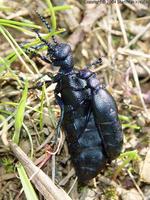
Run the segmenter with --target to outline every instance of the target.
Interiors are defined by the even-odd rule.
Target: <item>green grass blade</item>
[[[13,38],[10,34],[4,27],[0,26],[0,31],[7,40],[13,49],[20,60],[29,72],[33,74],[32,70],[31,70],[22,58],[14,45],[14,42],[16,44],[15,40]]]
[[[3,63],[0,59],[0,65],[3,66],[5,61],[7,63],[9,64],[9,65],[14,62],[17,58],[17,56],[15,52],[12,52],[3,59],[4,61]],[[17,53],[22,53],[25,57],[31,64],[37,73],[38,73],[37,70],[37,69],[34,62],[28,57],[20,47],[20,46],[17,45],[18,49],[20,49],[20,52]],[[26,49],[32,46],[39,44],[39,39],[35,39],[34,41],[29,43],[25,45],[24,46],[25,50]],[[45,39],[48,39],[52,36],[50,35],[54,35],[51,33],[48,34],[42,37]],[[62,29],[58,31],[53,34],[55,35],[59,34],[65,31],[66,30]],[[44,46],[46,47],[42,48],[42,50],[44,50],[48,47]],[[2,33],[5,34],[5,32]]]
[[[7,19],[0,19],[0,26],[2,23],[15,25],[20,27],[21,26],[27,27],[31,28],[40,29],[40,26],[36,25],[31,22],[31,23],[20,22]]]
[[[0,19],[0,25],[5,26],[7,26],[18,30],[23,32],[24,33],[28,34],[29,35],[33,36],[36,34],[32,31],[30,31],[22,27],[26,27],[40,29],[40,26],[36,25],[32,24],[34,23],[29,23],[21,22],[10,20],[4,19]]]
[[[25,82],[25,87],[23,93],[22,92],[22,97],[19,103],[16,114],[15,121],[15,131],[13,137],[13,141],[18,144],[19,143],[20,133],[23,122],[25,109],[26,105],[28,90],[28,81]]]
[[[25,67],[26,67],[27,71],[28,71],[33,74],[32,70],[31,70],[20,55],[21,52],[25,57],[31,64],[36,72],[36,73],[40,73],[39,72],[34,62],[32,62],[32,61],[24,52],[17,43],[11,35],[7,30],[3,28],[3,29],[6,31],[2,33],[6,35],[4,35],[9,42],[12,47],[14,50],[16,54],[19,58]],[[17,50],[16,48],[17,46]]]
[[[32,61],[24,52],[13,38],[10,33],[6,30],[4,31],[8,33],[7,34],[13,43],[17,48],[17,51],[19,55],[19,57],[22,62],[25,66],[28,71],[33,74],[33,73],[26,63],[24,61],[20,55],[20,52],[24,55],[26,59],[30,62],[36,72],[36,73],[40,73],[39,72],[35,64],[34,65],[34,61],[33,63]]]
[[[15,52],[11,52],[11,53],[7,55],[4,59],[4,62],[8,62],[9,65],[17,59],[17,54],[16,56]],[[0,64],[1,64],[1,63],[0,62]]]
[[[137,160],[141,159],[140,158],[137,151],[135,150],[131,151],[128,151],[123,153],[119,156],[119,160],[120,158],[122,160],[122,164],[118,166],[118,167],[115,171],[113,177],[113,179],[117,179],[116,178],[124,167],[132,161]]]
[[[60,11],[64,11],[70,9],[71,9],[72,6],[68,5],[63,5],[61,6],[57,6],[53,7],[53,8],[55,12]]]
[[[7,26],[18,30],[31,36],[34,36],[35,35],[33,31],[30,31],[24,28],[11,24],[1,23],[2,26]]]
[[[48,6],[51,16],[52,32],[53,34],[56,30],[56,18],[54,9],[50,0],[45,0]]]
[[[11,115],[11,112],[4,110],[0,109],[0,113],[7,115]]]
[[[127,157],[128,158],[131,160],[136,160],[140,158],[138,154],[137,150],[132,150],[134,151],[128,151],[123,153],[118,157],[123,160],[124,159]]]
[[[23,187],[24,193],[25,191],[25,195],[27,199],[28,200],[38,200],[37,196],[29,179],[25,171],[24,167],[20,164],[17,166],[18,173]]]
[[[0,74],[2,72],[10,67],[9,63],[2,58],[0,56]]]
[[[127,123],[129,124],[122,124],[122,127],[125,128],[130,128],[136,130],[140,130],[141,129],[140,126],[136,125],[137,124],[133,124]]]
[[[119,160],[120,158],[122,160],[122,164],[118,166],[118,167],[115,171],[113,177],[113,179],[117,179],[116,178],[124,167],[130,163],[130,162],[135,160],[139,160],[140,158],[137,151],[135,150],[131,151],[128,151],[123,153],[119,156]]]
[[[131,121],[131,117],[130,117],[123,115],[119,115],[119,119],[123,121],[130,122]]]

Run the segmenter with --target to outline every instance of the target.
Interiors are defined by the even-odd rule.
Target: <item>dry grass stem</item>
[[[71,200],[71,199],[63,190],[59,188],[55,185],[54,184],[50,178],[40,169],[33,164],[33,163],[27,156],[17,145],[10,141],[9,143],[10,147],[14,154],[22,164],[26,170],[27,173],[31,179],[35,186],[44,197],[45,199],[50,200]]]

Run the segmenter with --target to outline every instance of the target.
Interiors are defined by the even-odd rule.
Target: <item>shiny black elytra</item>
[[[115,101],[109,92],[105,88],[101,86],[95,74],[88,69],[90,65],[79,71],[75,71],[72,53],[70,45],[65,43],[58,43],[54,36],[52,38],[54,43],[50,43],[43,39],[37,31],[36,32],[43,44],[39,46],[45,45],[48,47],[47,56],[42,56],[38,54],[42,60],[55,66],[60,67],[58,74],[52,78],[52,82],[57,84],[55,90],[55,94],[56,100],[61,109],[61,116],[57,128],[58,135],[59,133],[61,125],[65,131],[69,152],[77,175],[80,182],[84,182],[85,183],[97,175],[101,170],[105,168],[106,163],[109,163],[119,155],[121,151],[123,142],[123,136],[121,126],[118,117],[118,110]],[[38,14],[42,21],[50,32],[50,27],[44,18]],[[93,65],[101,63],[101,59],[91,64]],[[38,49],[38,47],[33,49]]]

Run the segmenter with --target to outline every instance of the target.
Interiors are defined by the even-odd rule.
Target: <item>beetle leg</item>
[[[52,64],[52,62],[45,56],[38,54],[38,57],[41,57],[39,58],[47,63]]]
[[[41,48],[41,47],[45,45],[45,44],[42,43],[42,44],[36,46],[30,47],[26,49],[25,48],[24,46],[21,46],[24,50],[26,54],[31,54],[31,57],[38,57],[42,60],[46,62],[51,64],[51,61],[49,59],[48,60],[46,56],[43,56],[36,52],[35,50],[37,50]]]
[[[32,57],[39,57],[39,58],[47,63],[52,64],[52,62],[46,57],[48,56],[41,55],[38,53],[35,52],[37,51],[32,51],[28,50],[31,52],[32,52]]]
[[[48,73],[41,74],[43,75],[36,80],[37,81],[36,85],[28,89],[39,89],[40,90],[45,82],[46,87],[50,86],[52,83],[57,82],[55,80],[55,76],[50,72],[46,72]],[[49,80],[41,81],[39,80],[41,79],[45,76],[47,76],[51,78],[53,80]]]
[[[58,94],[57,88],[58,90],[57,85],[54,94],[55,92],[55,98],[57,103],[60,107],[61,111],[61,114],[59,120],[57,124],[55,137],[54,138],[54,142],[53,140],[54,144],[55,144],[57,140],[57,139],[60,135],[60,132],[63,120],[64,116],[64,104],[61,98]]]
[[[91,63],[86,65],[85,67],[84,65],[85,70],[87,68],[89,68],[94,65],[101,64],[102,64],[102,58],[99,58],[97,59]]]
[[[48,56],[41,55],[35,51],[31,50],[33,49],[28,48],[28,50],[27,48],[25,52],[28,54],[31,54],[32,52],[32,58],[35,57],[39,57],[39,58],[47,63],[52,64],[52,62],[46,57]]]
[[[28,88],[31,89],[36,89],[41,90],[44,83],[46,84],[46,87],[50,86],[53,82],[50,80],[46,80],[48,81],[40,82],[40,81],[36,83],[36,85],[32,87]]]

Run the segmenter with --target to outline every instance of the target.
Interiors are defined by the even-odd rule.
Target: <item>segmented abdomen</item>
[[[97,128],[95,124],[94,118],[92,113],[89,114],[88,112],[90,112],[88,108],[85,107],[83,111],[84,112],[79,111],[78,109],[75,111],[71,113],[65,113],[64,124],[64,128],[66,132],[67,141],[68,145],[69,152],[71,156],[71,159],[75,168],[76,173],[78,177],[81,182],[85,182],[91,179],[97,175],[100,171],[100,170],[104,168],[106,161],[106,155],[105,155],[103,146],[101,138]],[[88,113],[90,117],[87,119]],[[76,117],[80,114],[80,117]]]

